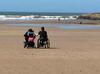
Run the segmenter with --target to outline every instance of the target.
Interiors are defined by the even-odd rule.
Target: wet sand
[[[23,41],[24,39],[23,34],[29,27],[19,27],[3,25],[1,23],[0,28],[0,74],[100,74],[100,30],[66,30],[54,28],[46,28],[47,31],[51,42],[51,48],[49,49],[24,49],[23,46]],[[38,32],[40,28],[34,28],[34,30],[36,33]]]
[[[0,24],[84,24],[95,25],[99,25],[100,24],[100,20],[87,20],[81,19],[78,19],[74,20],[0,20]]]

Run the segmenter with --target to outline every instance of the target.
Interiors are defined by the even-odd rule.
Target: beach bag
[[[34,42],[34,38],[33,37],[29,37],[28,40],[28,42]]]

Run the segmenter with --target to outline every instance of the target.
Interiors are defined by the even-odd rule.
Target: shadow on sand
[[[51,50],[59,49],[61,48],[51,47],[49,48],[27,48],[25,49],[30,49],[39,50],[43,49],[44,50],[49,50],[53,49]]]

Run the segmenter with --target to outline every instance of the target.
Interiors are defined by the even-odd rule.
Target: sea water
[[[0,12],[0,20],[49,20],[60,19],[58,18],[66,20],[71,19],[77,19],[78,16],[84,13],[61,13],[55,12],[57,13],[43,12]]]
[[[86,25],[72,24],[11,24],[9,25],[18,26],[25,26],[35,28],[43,27],[50,28],[55,28],[69,30],[92,30],[90,29],[94,30],[92,29],[96,30],[100,29],[100,25]]]
[[[11,20],[9,21],[18,20],[52,20],[57,19],[57,21],[60,17],[60,19],[69,20],[74,20],[78,18],[76,17],[82,14],[86,14],[84,13],[57,13],[43,12],[0,12],[0,21],[4,21]],[[100,29],[100,26],[98,25],[80,25],[76,24],[78,25],[74,24],[69,25],[63,24],[9,24],[12,25],[17,26],[21,26],[36,27],[43,27],[41,26],[52,28],[58,28],[67,30],[71,30],[86,29]]]

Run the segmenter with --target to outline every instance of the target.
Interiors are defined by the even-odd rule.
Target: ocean
[[[84,13],[65,13],[53,12],[0,12],[0,15],[24,15],[22,16],[34,15],[47,16],[70,16],[77,15],[86,14]]]
[[[57,13],[43,12],[0,12],[0,21],[4,21],[4,22],[8,20],[12,20],[9,22],[12,22],[14,20],[59,20],[57,19],[64,20],[76,20],[79,15],[85,14],[87,13]],[[91,29],[100,29],[100,26],[98,25],[84,25],[72,24],[70,25],[66,24],[68,25],[62,24],[57,25],[59,24],[9,24],[7,25],[21,26],[36,27],[43,27],[41,26],[52,28],[58,28],[68,30],[73,30],[88,29],[88,30]]]
[[[78,16],[82,14],[85,14],[83,13],[60,13],[54,12],[56,13],[44,12],[0,12],[0,20],[52,20],[57,19],[55,20],[59,19],[64,20],[74,19],[72,20],[77,19]]]

